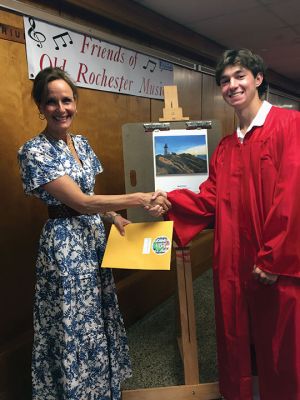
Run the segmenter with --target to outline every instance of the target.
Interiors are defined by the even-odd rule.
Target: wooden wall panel
[[[150,120],[150,99],[116,94],[84,89],[79,89],[78,113],[73,125],[73,131],[87,136],[91,145],[103,164],[104,172],[97,177],[96,193],[109,194],[120,194],[125,192],[122,141],[122,128],[123,124],[133,122],[141,122]]]
[[[222,131],[223,135],[229,134],[233,132],[235,126],[234,117],[234,112],[232,108],[227,105],[224,101],[219,88],[215,82],[215,77],[210,75],[203,74],[202,99],[202,119],[216,119],[221,121]]]
[[[16,160],[17,150],[20,146],[32,133],[31,129],[35,129],[34,124],[28,122],[33,119],[33,107],[29,99],[31,85],[27,77],[25,45],[5,40],[1,40],[0,53],[1,60],[0,65],[1,89],[0,94],[0,119],[1,123],[0,150],[1,154],[0,161],[1,199],[0,215],[2,232],[0,241],[1,245],[1,260],[2,266],[0,283],[1,307],[6,307],[1,315],[0,335],[2,339],[22,331],[30,319],[34,276],[34,270],[32,261],[34,257],[40,226],[41,215],[39,207],[34,203],[28,201],[23,194]],[[14,16],[10,22],[7,13],[3,13],[0,20],[10,25],[21,26],[19,17]],[[31,225],[32,217],[35,222]]]
[[[201,118],[202,86],[202,74],[198,72],[178,66],[174,66],[174,83],[178,88],[178,95],[179,105],[183,110],[183,116],[188,117],[192,120],[202,119]]]
[[[290,98],[286,95],[283,93],[282,95],[278,93],[274,93],[270,92],[268,95],[268,101],[273,105],[289,109],[300,110],[300,103]]]
[[[1,205],[0,209],[1,229],[0,245],[1,251],[0,294],[0,398],[4,400],[30,399],[30,362],[32,331],[32,304],[34,284],[34,263],[39,234],[45,214],[42,205],[37,201],[25,197],[21,185],[17,162],[17,151],[21,144],[35,133],[41,124],[30,98],[31,83],[28,79],[24,44],[17,43],[0,39],[0,78],[1,82],[0,101],[0,121],[1,125],[0,150]],[[22,17],[0,11],[0,22],[9,25],[19,28],[23,27]]]
[[[2,10],[0,10],[0,22],[3,24],[9,25],[18,28],[23,29],[23,22],[22,18],[19,17],[21,16]]]
[[[163,115],[164,101],[162,100],[151,99],[151,122],[159,122],[159,118],[164,116]]]

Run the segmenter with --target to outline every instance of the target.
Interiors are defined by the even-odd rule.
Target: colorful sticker
[[[152,249],[154,253],[158,255],[162,255],[166,253],[170,250],[171,246],[171,243],[167,236],[160,236],[155,239],[154,240],[152,244]]]

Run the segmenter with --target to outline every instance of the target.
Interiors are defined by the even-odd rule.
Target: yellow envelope
[[[112,225],[101,267],[106,268],[138,269],[153,270],[170,270],[173,227],[173,221],[161,221],[159,222],[135,223],[130,224],[125,227],[125,236],[121,236],[114,225]]]

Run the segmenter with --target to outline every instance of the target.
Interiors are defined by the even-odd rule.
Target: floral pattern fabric
[[[76,217],[48,220],[43,228],[40,239],[36,270],[36,286],[34,310],[34,340],[32,366],[33,400],[117,400],[121,399],[120,388],[121,381],[130,376],[131,372],[126,335],[118,306],[113,278],[111,270],[99,268],[105,248],[105,233],[103,224],[99,215],[82,215]],[[56,205],[61,203],[43,189],[43,185],[63,175],[68,175],[78,184],[83,192],[89,195],[93,194],[96,174],[102,172],[102,166],[85,138],[79,135],[72,135],[72,140],[82,165],[76,162],[64,141],[48,139],[45,135],[40,134],[23,145],[19,151],[18,156],[24,191],[30,195],[35,195],[48,205]]]

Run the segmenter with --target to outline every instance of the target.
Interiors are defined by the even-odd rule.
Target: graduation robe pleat
[[[251,128],[241,144],[236,133],[222,139],[211,159],[208,179],[201,185],[199,195],[186,189],[170,191],[167,195],[173,206],[166,217],[174,221],[175,237],[178,244],[184,246],[198,233],[211,224],[215,225],[213,267],[220,392],[228,400],[252,400],[252,373],[250,343],[255,349],[261,400],[300,400],[300,122],[300,112],[271,107],[263,126]],[[255,280],[252,273],[255,264],[265,271],[281,275],[274,285],[265,285]]]

